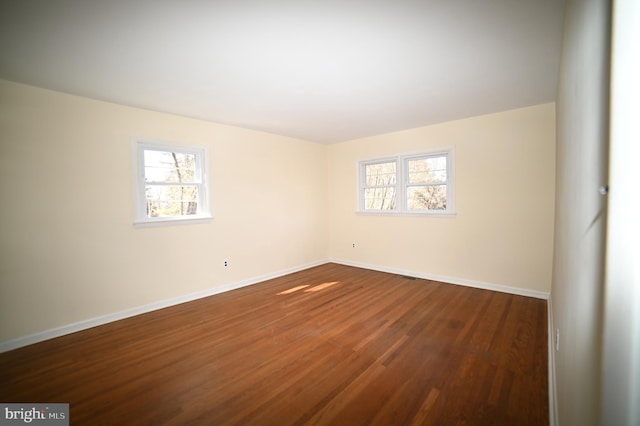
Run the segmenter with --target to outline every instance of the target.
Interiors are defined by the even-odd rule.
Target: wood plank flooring
[[[548,425],[546,301],[331,264],[327,264],[248,287],[149,313],[0,354],[0,402],[70,402],[71,425],[250,425]]]

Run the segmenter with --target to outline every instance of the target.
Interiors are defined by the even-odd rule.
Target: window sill
[[[356,215],[363,216],[378,216],[401,217],[418,217],[449,218],[455,218],[457,214],[456,212],[417,212],[385,211],[356,211]]]
[[[136,228],[142,228],[164,226],[189,225],[202,224],[206,224],[211,222],[213,218],[210,216],[197,216],[199,217],[181,218],[160,218],[149,220],[135,221],[133,225],[135,229]]]

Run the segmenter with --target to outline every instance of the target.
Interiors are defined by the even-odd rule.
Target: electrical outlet
[[[555,338],[555,350],[558,351],[559,351],[560,334],[560,330],[558,329],[556,329]]]
[[[224,262],[224,266],[226,267],[230,266],[228,264],[228,262],[226,259]]]
[[[356,243],[352,243],[352,248],[356,248],[357,246],[357,244]]]

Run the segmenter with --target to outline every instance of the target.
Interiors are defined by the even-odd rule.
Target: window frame
[[[134,139],[132,146],[133,153],[134,181],[134,227],[142,227],[164,225],[207,223],[212,220],[209,198],[209,154],[208,147],[203,145],[191,145],[179,143],[140,139]],[[189,182],[187,186],[196,186],[198,195],[198,214],[189,215],[162,217],[147,217],[146,187],[149,183],[145,181],[145,166],[144,151],[150,151],[173,152],[184,154],[191,154],[195,156],[195,174],[201,178],[195,182]],[[169,185],[169,183],[156,183],[156,185]]]
[[[357,161],[357,206],[356,213],[366,215],[380,215],[434,217],[452,217],[456,215],[455,202],[455,151],[453,146],[423,151],[406,153],[390,156],[362,159]],[[447,207],[443,210],[409,210],[408,205],[407,192],[408,188],[415,185],[409,183],[409,174],[408,165],[409,161],[443,156],[446,158],[446,187]],[[388,162],[396,162],[396,185],[395,192],[396,196],[394,209],[365,209],[365,190],[372,187],[366,186],[366,166]]]

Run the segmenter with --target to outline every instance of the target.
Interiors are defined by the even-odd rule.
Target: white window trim
[[[212,220],[209,198],[209,151],[207,146],[201,145],[190,145],[170,142],[141,139],[134,139],[132,145],[134,200],[134,228],[175,225],[207,223]],[[143,151],[149,149],[163,151],[173,151],[197,154],[201,160],[200,168],[202,184],[199,188],[199,201],[198,206],[200,210],[199,214],[180,217],[165,217],[151,218],[147,217],[146,206],[144,171],[144,158]]]
[[[405,153],[392,156],[387,156],[362,159],[357,161],[357,204],[356,213],[360,215],[382,216],[380,215],[396,216],[419,217],[456,217],[455,198],[455,147],[444,147],[425,151]],[[406,162],[413,159],[440,155],[446,155],[447,161],[447,210],[433,210],[411,211],[407,209],[405,191],[407,187],[405,183],[408,179],[406,167]],[[369,164],[387,162],[393,162],[396,161],[396,209],[392,210],[365,210],[364,205],[364,173],[365,165]]]

